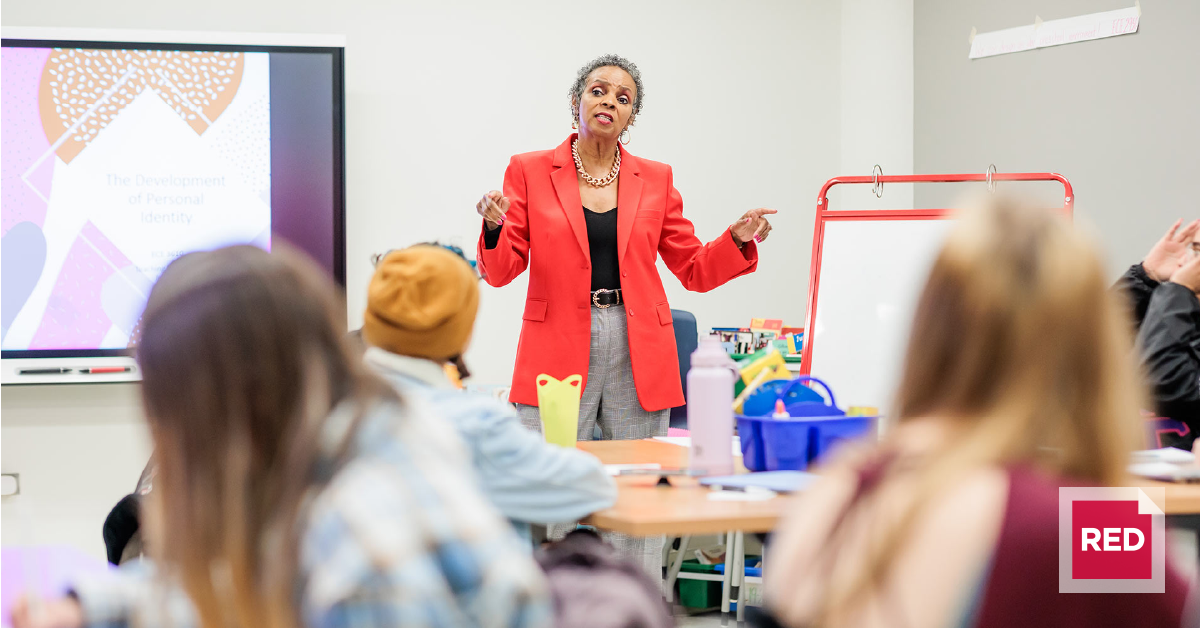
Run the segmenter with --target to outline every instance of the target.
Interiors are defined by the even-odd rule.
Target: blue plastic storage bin
[[[810,445],[812,452],[809,462],[813,462],[830,450],[840,441],[856,439],[874,430],[877,422],[877,417],[847,417],[843,416],[821,421],[814,422],[814,432],[810,439]]]
[[[737,419],[739,438],[743,455],[743,464],[749,471],[766,471],[765,454],[763,450],[761,423],[762,417],[747,417],[739,415]]]
[[[770,418],[759,423],[762,435],[764,463],[767,470],[803,470],[807,468],[813,444],[814,436],[811,419],[778,419]]]
[[[873,430],[877,417],[847,417],[837,406],[832,392],[823,381],[809,376],[801,376],[787,385],[776,389],[776,399],[785,399],[792,390],[809,381],[819,384],[827,392],[827,402],[801,401],[788,408],[790,418],[739,415],[737,419],[744,466],[752,471],[803,470],[841,440],[857,438]]]
[[[792,408],[801,409],[797,404],[810,403],[816,403],[825,406],[825,400],[817,391],[805,386],[792,386],[795,380],[782,379],[764,382],[753,392],[746,399],[743,404],[742,413],[747,416],[769,416],[774,412],[779,393],[783,388],[787,390],[783,397],[785,405],[793,416],[801,416],[801,414],[791,413]]]
[[[745,556],[745,575],[751,577],[762,577],[761,558],[756,556]],[[720,575],[725,573],[725,563],[719,563],[713,566],[713,570]]]

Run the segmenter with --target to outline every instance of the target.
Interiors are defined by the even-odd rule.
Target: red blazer
[[[504,286],[530,267],[529,285],[510,396],[510,401],[537,406],[535,378],[543,373],[561,379],[573,374],[588,375],[591,319],[591,276],[588,237],[571,149],[573,135],[555,149],[513,156],[505,173],[503,192],[511,204],[496,247],[488,250],[481,232],[477,259],[489,285]],[[715,241],[704,244],[694,234],[694,226],[682,214],[682,197],[674,187],[671,166],[635,157],[621,147],[621,169],[618,182],[618,257],[628,325],[628,341],[637,396],[644,410],[656,411],[684,404],[671,312],[656,265],[658,255],[689,291],[706,292],[757,268],[757,248],[752,241],[739,250],[727,228]]]

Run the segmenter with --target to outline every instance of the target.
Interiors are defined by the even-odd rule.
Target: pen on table
[[[19,369],[17,374],[26,375],[62,374],[67,374],[72,372],[72,368],[36,368],[32,369]]]
[[[79,371],[80,373],[91,374],[101,374],[122,373],[131,372],[134,368],[125,366],[126,367],[96,367],[81,369]]]
[[[774,494],[775,492],[768,488],[756,486],[738,486],[710,485],[711,490],[720,491],[728,491],[749,493]]]

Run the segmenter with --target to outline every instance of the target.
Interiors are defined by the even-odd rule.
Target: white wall
[[[4,498],[0,510],[3,545],[64,544],[75,546],[102,560],[105,556],[100,529],[106,515],[119,499],[133,491],[150,452],[149,438],[142,418],[136,384],[93,384],[89,385],[5,386],[0,397],[3,407],[0,464],[5,472],[20,473],[21,495]]]
[[[932,172],[982,171],[990,162],[1007,172],[1058,172],[1070,179],[1075,191],[1075,219],[1094,226],[1107,253],[1108,269],[1114,279],[1131,264],[1138,262],[1174,220],[1197,217],[1194,183],[1200,164],[1200,126],[1195,123],[1196,104],[1200,99],[1200,81],[1179,79],[1194,76],[1200,49],[1192,30],[1200,20],[1200,2],[1147,2],[1135,34],[970,61],[967,37],[973,27],[983,33],[1032,23],[1034,14],[1050,20],[1130,7],[1132,0],[920,0],[916,3],[915,54],[918,66],[913,87],[920,106],[915,121],[914,155],[918,166]],[[1004,186],[1014,192],[1030,194],[1052,207],[1062,200],[1061,185],[1028,183]],[[929,186],[917,192],[919,202],[945,206],[960,191],[951,186]],[[1113,89],[1110,77],[1120,77],[1120,88]],[[1128,123],[1129,132],[1110,131]]]
[[[887,175],[913,174],[914,75],[913,62],[913,0],[841,0],[841,113],[840,135],[841,154],[839,175],[868,175],[878,163]],[[914,186],[894,184],[885,187],[883,199],[877,200],[862,187],[833,199],[833,208],[848,207],[847,203],[856,203],[858,207],[912,208]]]
[[[632,153],[673,164],[687,214],[703,238],[711,239],[745,210],[762,205],[778,209],[773,236],[763,247],[759,272],[706,295],[686,293],[664,268],[664,283],[673,306],[695,312],[701,328],[747,323],[752,316],[782,317],[791,325],[803,320],[815,193],[828,177],[867,170],[878,160],[869,144],[887,146],[885,168],[911,158],[911,77],[906,97],[902,78],[883,106],[878,89],[843,89],[843,76],[857,81],[863,66],[886,61],[911,74],[911,3],[888,10],[889,19],[869,21],[869,30],[844,28],[845,12],[838,1],[774,2],[662,1],[606,6],[543,1],[414,3],[350,1],[215,0],[201,7],[148,0],[5,2],[5,25],[339,33],[347,35],[348,307],[352,324],[358,323],[373,253],[431,239],[455,242],[472,251],[479,224],[472,206],[486,190],[499,187],[510,154],[556,146],[570,132],[566,93],[578,66],[600,53],[617,52],[640,64],[646,84],[646,104],[629,146]],[[134,484],[148,452],[131,386],[3,390],[3,470],[20,472],[40,518],[53,518],[43,540],[73,543],[100,555],[100,524],[109,507]],[[526,285],[523,279],[503,289],[486,288],[469,361],[479,383],[508,383]],[[895,126],[877,120],[875,132],[844,143],[848,122],[865,112],[898,120]],[[856,37],[853,68],[841,67],[844,36]],[[93,403],[107,408],[98,419],[79,419]],[[874,11],[889,2],[844,1]],[[6,544],[16,534],[6,513],[3,532]],[[865,156],[843,164],[846,149]]]

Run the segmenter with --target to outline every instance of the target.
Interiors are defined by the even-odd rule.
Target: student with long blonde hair
[[[771,615],[784,626],[1180,626],[1185,594],[1183,583],[1171,571],[1165,594],[1103,595],[1058,593],[1058,487],[1073,485],[1122,486],[1128,455],[1136,442],[1141,396],[1132,359],[1129,326],[1108,288],[1095,245],[1056,212],[1029,207],[1010,199],[994,198],[960,215],[935,262],[918,303],[893,414],[898,421],[878,446],[861,445],[841,451],[821,470],[821,481],[797,500],[792,514],[781,525],[765,566],[766,603]]]
[[[317,266],[295,254],[240,246],[183,256],[170,265],[153,288],[145,311],[137,357],[143,376],[142,394],[158,465],[155,489],[148,504],[147,537],[154,568],[75,586],[74,596],[44,605],[20,604],[13,615],[13,627],[139,626],[173,628],[325,628],[391,626],[540,626],[550,620],[547,588],[542,575],[513,530],[477,490],[463,443],[447,425],[423,416],[419,407],[367,372],[345,343],[344,307]]]

